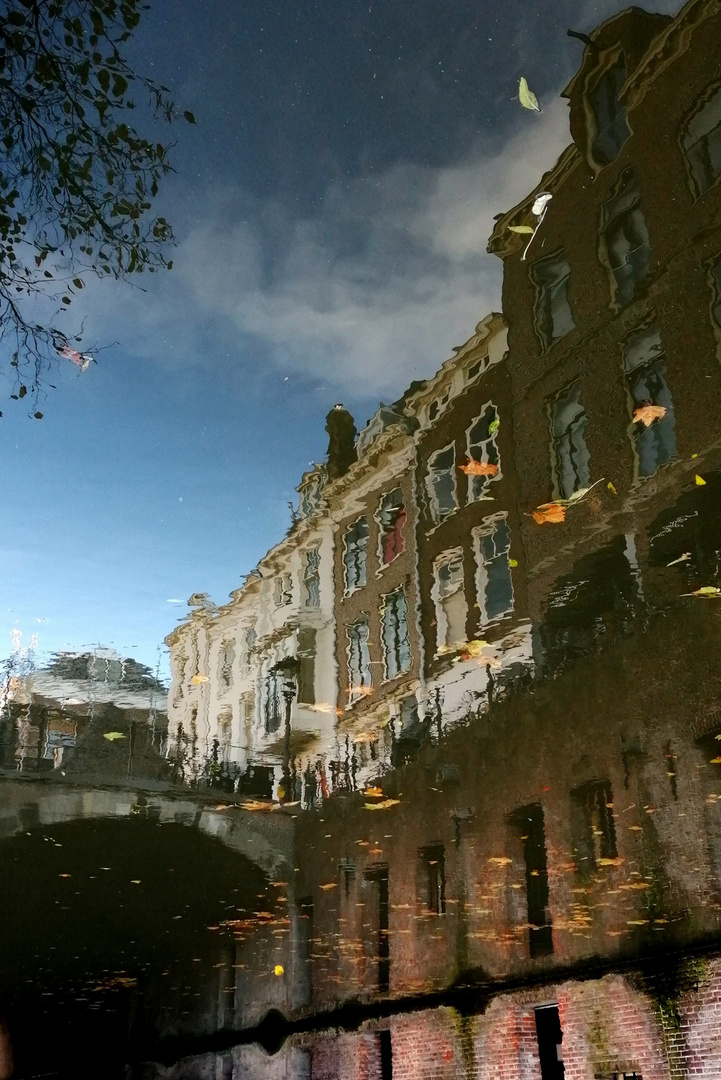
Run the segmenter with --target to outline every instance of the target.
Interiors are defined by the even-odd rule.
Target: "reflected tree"
[[[36,407],[48,373],[60,355],[81,366],[91,360],[78,352],[83,335],[63,327],[62,315],[89,276],[122,278],[173,266],[165,254],[174,237],[166,219],[150,212],[161,178],[170,171],[168,144],[157,140],[157,133],[179,116],[166,88],[133,71],[122,53],[146,6],[137,0],[8,0],[0,16],[0,140],[3,162],[0,172],[0,338],[3,366],[11,368],[14,399],[28,398],[35,418],[43,417]],[[132,122],[136,105],[142,105],[149,133],[139,134]],[[194,124],[192,113],[184,112],[184,119]]]

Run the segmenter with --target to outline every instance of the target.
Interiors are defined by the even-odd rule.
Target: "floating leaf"
[[[533,227],[529,225],[520,225],[518,226],[509,226],[509,231],[519,234],[528,234],[532,235],[535,231]]]
[[[127,736],[123,733],[118,731],[112,731],[110,732],[104,733],[104,738],[111,742],[118,740],[123,739]]]
[[[368,788],[364,791],[364,795],[372,797],[382,797],[383,793],[382,789],[378,787],[373,786]]]
[[[696,596],[704,598],[714,598],[721,597],[721,588],[710,586],[704,586],[695,591],[688,594],[682,594],[685,595]]]
[[[196,121],[193,113],[189,111],[184,111],[184,117],[186,121],[192,124],[196,124]]]
[[[458,466],[458,467],[465,475],[496,476],[499,470],[497,465],[489,462],[480,462],[470,459],[467,464]]]
[[[323,891],[328,891],[333,889],[338,886],[338,882],[330,882],[328,883],[322,884],[318,887]]]
[[[272,809],[272,803],[253,800],[249,800],[240,804],[241,809],[249,811],[260,811]]]
[[[553,197],[550,192],[542,192],[537,195],[531,208],[531,212],[536,216],[541,217],[543,214],[548,203]]]
[[[721,764],[721,757],[717,757],[713,759],[710,759],[710,763],[715,764]]]
[[[512,859],[507,856],[500,857],[488,857],[487,862],[500,866],[504,866],[508,865],[512,863]]]
[[[638,407],[634,412],[633,417],[634,422],[640,422],[649,427],[655,420],[663,418],[666,414],[666,408],[662,406],[652,405]]]
[[[667,566],[668,567],[684,562],[691,560],[691,552],[685,552],[676,559],[668,563]]]
[[[608,482],[607,487],[607,489],[611,491],[614,495],[618,494],[617,490],[612,482]]]
[[[275,965],[273,970],[275,976],[282,976],[284,973],[284,967],[280,964]]]
[[[399,804],[400,800],[389,798],[376,803],[365,803],[365,808],[371,810],[383,810],[395,805]]]
[[[519,84],[519,91],[518,95],[521,103],[527,109],[540,112],[540,108],[536,97],[529,87],[526,78],[521,76]]]
[[[209,677],[205,675],[197,674],[190,679],[192,684],[197,685],[201,685],[209,681]]]
[[[475,639],[464,643],[462,655],[463,659],[474,658],[480,656],[484,648],[488,646],[488,642],[484,640]]]
[[[500,419],[496,418],[491,421],[488,428],[489,434],[493,434],[499,429],[500,423]]]
[[[696,474],[695,477],[695,482],[697,486],[705,486],[706,482],[700,475]]]
[[[554,523],[561,523],[565,521],[566,512],[565,507],[557,503],[550,503],[539,506],[531,515],[537,524]]]

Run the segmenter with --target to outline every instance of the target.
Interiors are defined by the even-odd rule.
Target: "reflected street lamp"
[[[279,661],[269,670],[272,675],[282,680],[281,693],[285,702],[285,721],[283,767],[283,790],[282,802],[292,801],[293,793],[291,789],[290,755],[291,722],[292,704],[298,693],[298,678],[300,671],[300,663],[294,656]]]

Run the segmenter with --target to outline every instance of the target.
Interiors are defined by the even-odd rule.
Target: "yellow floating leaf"
[[[540,108],[536,97],[529,87],[526,78],[521,76],[519,84],[519,91],[518,95],[521,103],[527,109],[540,112]]]
[[[519,234],[533,234],[534,230],[533,226],[527,225],[521,225],[517,226],[509,226],[509,231]]]
[[[274,976],[282,976],[284,973],[284,967],[280,964],[274,965]]]
[[[716,598],[721,596],[721,588],[710,586],[704,586],[689,594],[683,594],[686,595],[696,596],[706,598]]]
[[[328,891],[333,889],[337,887],[337,882],[331,882],[322,884],[318,887],[324,891]]]
[[[140,884],[142,880],[138,879],[134,879],[130,881],[133,884]]]
[[[612,482],[608,482],[607,487],[607,489],[611,491],[612,493],[616,495],[618,494],[617,490]]]
[[[208,675],[196,674],[190,680],[192,684],[197,685],[201,685],[209,681]]]
[[[532,512],[532,516],[535,522],[539,524],[550,523],[561,523],[565,521],[566,513],[565,507],[557,503],[547,503],[540,506]]]
[[[700,475],[696,474],[695,477],[695,482],[697,486],[705,486],[706,482]]]
[[[721,757],[717,757],[713,759],[710,759],[710,763],[717,764],[721,764]]]
[[[517,560],[513,559],[509,559],[509,566],[513,568],[514,568],[518,566],[518,564]]]
[[[510,864],[513,860],[509,857],[505,856],[501,856],[497,857],[489,857],[487,860],[488,862],[496,865],[503,866]]]
[[[655,421],[663,418],[666,414],[666,408],[662,406],[650,405],[638,407],[634,412],[633,417],[634,422],[640,422],[649,427]]]
[[[376,803],[365,803],[365,808],[371,810],[383,810],[395,805],[399,804],[400,800],[389,798]]]
[[[118,731],[112,731],[110,732],[104,733],[104,738],[112,742],[121,739],[123,739],[127,736],[123,733]]]

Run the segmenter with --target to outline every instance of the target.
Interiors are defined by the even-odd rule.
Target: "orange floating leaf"
[[[566,513],[566,508],[558,503],[547,503],[540,506],[531,514],[536,524],[555,523],[561,523],[565,521]]]
[[[333,889],[337,887],[337,882],[331,882],[322,884],[318,887],[324,891],[328,891]]]
[[[499,470],[497,465],[489,462],[479,462],[469,458],[467,464],[457,466],[465,475],[492,476],[496,476]]]
[[[645,405],[634,410],[633,417],[634,422],[640,422],[649,427],[655,420],[662,419],[666,414],[666,408],[662,406],[652,405]]]

